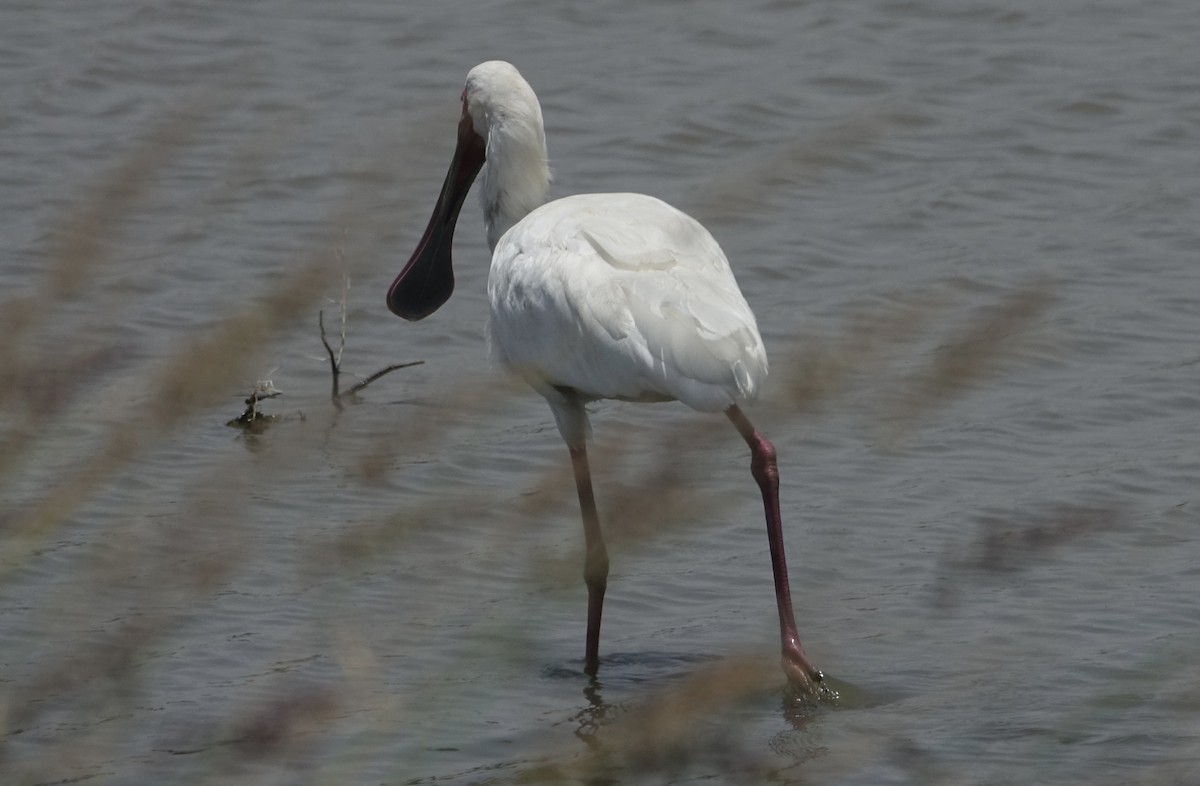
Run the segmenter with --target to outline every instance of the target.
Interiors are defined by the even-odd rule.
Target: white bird
[[[432,218],[416,250],[387,293],[388,309],[407,320],[421,320],[449,299],[454,285],[451,258],[453,231],[466,194],[482,168],[480,193],[492,260],[488,285],[491,354],[546,398],[571,455],[583,519],[586,549],[584,574],[589,596],[584,672],[594,677],[599,665],[599,631],[609,563],[596,510],[586,452],[589,425],[584,405],[599,398],[643,402],[677,400],[701,412],[724,412],[752,450],[751,470],[763,495],[781,632],[783,670],[793,684],[812,693],[824,693],[823,676],[802,650],[794,621],[784,553],[775,449],[742,413],[739,404],[753,399],[767,374],[767,358],[754,316],[739,289],[723,251],[701,223],[654,197],[625,193],[574,195],[546,203],[550,177],[541,108],[535,93],[513,65],[491,60],[470,70],[463,93],[457,147]]]

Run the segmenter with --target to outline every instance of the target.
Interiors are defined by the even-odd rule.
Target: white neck
[[[551,177],[540,111],[534,116],[496,116],[489,124],[486,145],[486,162],[481,173],[480,196],[485,219],[489,248],[493,251],[501,236],[533,210],[545,203]]]

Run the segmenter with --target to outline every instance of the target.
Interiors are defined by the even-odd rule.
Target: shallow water
[[[1190,3],[689,3],[532,3],[324,3],[5,5],[0,170],[10,385],[4,429],[33,429],[1,471],[7,511],[0,615],[5,783],[217,781],[372,783],[644,782],[915,783],[1187,783],[1200,776],[1196,506],[1200,293],[1196,136],[1200,121],[1200,16]],[[724,246],[773,356],[773,383],[750,414],[781,454],[784,514],[801,635],[845,697],[840,707],[804,707],[777,685],[769,560],[745,449],[726,423],[671,405],[594,407],[596,492],[614,543],[599,685],[580,675],[585,591],[579,576],[580,530],[564,452],[545,403],[488,367],[483,339],[486,246],[474,198],[458,224],[456,296],[434,318],[408,325],[387,314],[382,295],[423,229],[449,159],[462,79],[472,64],[496,56],[514,61],[541,95],[558,193],[627,190],[657,194],[704,220]],[[329,275],[279,326],[225,348],[229,363],[203,364],[199,343],[261,299],[311,262]],[[745,655],[763,683],[716,704],[680,704],[698,720],[672,743],[638,720],[703,675]],[[335,313],[348,270],[346,368],[366,374],[390,362],[427,361],[379,380],[341,413],[332,409],[314,312]],[[291,419],[256,437],[224,427],[255,380],[271,377],[285,395],[264,406]],[[43,314],[19,333],[10,323],[26,295]],[[194,377],[179,385],[164,368],[195,358]],[[66,291],[43,287],[51,269],[63,269]]]

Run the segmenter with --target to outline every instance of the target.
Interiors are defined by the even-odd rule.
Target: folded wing
[[[554,387],[570,387],[584,397],[635,400],[678,400],[701,411],[715,411],[754,397],[767,372],[767,360],[755,320],[716,241],[698,222],[659,200],[638,194],[591,194],[559,199],[534,211],[499,240],[494,254],[488,290],[492,311],[490,332],[493,354],[543,392]]]

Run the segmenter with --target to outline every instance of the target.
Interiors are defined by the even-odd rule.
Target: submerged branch
[[[319,319],[320,335],[322,343],[328,354],[330,363],[332,378],[331,400],[341,409],[339,398],[340,359],[341,353],[335,353],[328,341],[324,324],[323,313],[323,309],[319,311]],[[344,341],[345,335],[343,331],[341,347],[344,349]]]
[[[413,366],[421,365],[425,362],[424,360],[397,364],[393,364],[378,371],[372,374],[355,385],[340,396],[350,396],[355,394],[367,387],[368,385],[387,374],[397,370]]]
[[[341,356],[345,346],[346,337],[345,328],[345,305],[343,301],[343,327],[340,336],[340,347],[336,354],[328,340],[324,323],[323,310],[319,311],[319,322],[321,341],[327,352],[329,359],[332,377],[331,399],[336,407],[341,411],[342,407],[341,399],[348,396],[353,396],[380,378],[396,370],[418,365],[422,365],[425,361],[415,361],[390,365],[373,373],[344,392],[340,392]]]

